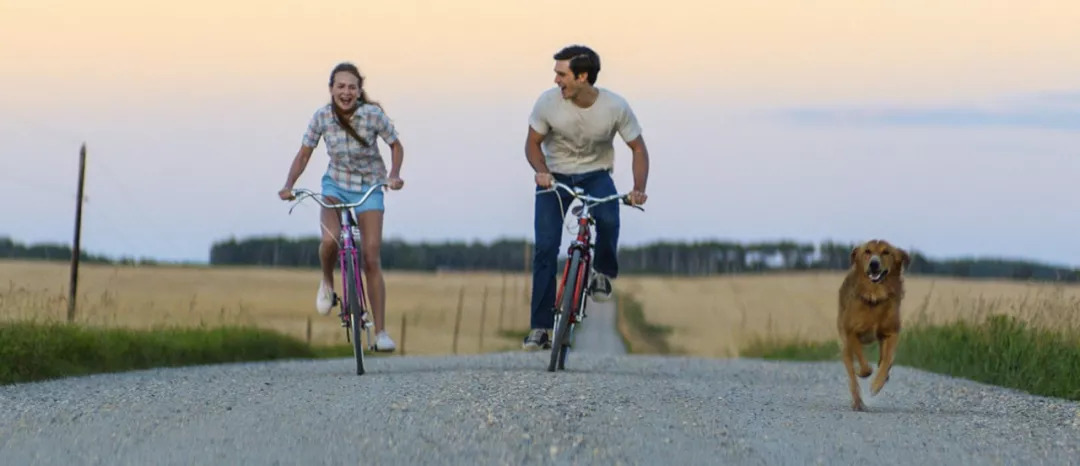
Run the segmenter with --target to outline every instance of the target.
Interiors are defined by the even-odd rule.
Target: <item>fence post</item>
[[[401,320],[401,348],[400,355],[405,356],[406,327],[406,316],[403,312]]]
[[[488,292],[488,288],[486,284],[484,285],[483,291],[481,307],[481,312],[479,334],[478,352],[483,352],[483,342],[485,326],[486,314],[486,307]]]
[[[453,338],[453,354],[457,354],[459,331],[463,308],[463,300],[465,288],[463,284],[459,291],[459,295]]]
[[[499,310],[498,321],[498,332],[504,332],[504,312],[505,308],[506,286],[506,273],[502,272],[502,278],[501,293]]]

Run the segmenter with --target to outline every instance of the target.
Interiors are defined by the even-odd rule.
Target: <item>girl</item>
[[[357,201],[374,183],[387,182],[391,190],[401,189],[404,183],[400,176],[403,148],[393,125],[379,104],[369,100],[363,89],[363,77],[352,63],[340,63],[332,70],[329,83],[331,101],[314,113],[302,138],[301,146],[292,163],[284,186],[278,193],[282,200],[295,199],[291,192],[294,184],[304,170],[321,137],[325,142],[330,160],[322,181],[322,192],[327,203],[349,203]],[[393,351],[396,345],[385,330],[385,285],[381,270],[380,257],[384,205],[382,190],[376,190],[354,212],[360,229],[363,270],[369,293],[376,331],[375,347],[377,351]],[[334,210],[321,208],[322,237],[319,250],[323,275],[316,298],[316,309],[322,315],[327,315],[333,305],[334,281],[333,273],[338,249],[336,237],[341,228],[338,215]],[[376,135],[389,145],[392,152],[392,168],[388,173],[377,146]]]

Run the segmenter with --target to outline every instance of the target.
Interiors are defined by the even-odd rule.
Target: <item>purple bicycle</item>
[[[361,344],[361,328],[367,332],[368,350],[375,350],[371,332],[374,323],[369,318],[361,271],[361,258],[356,239],[360,236],[358,226],[352,208],[364,203],[375,190],[387,185],[387,183],[378,183],[369,188],[362,198],[354,203],[327,204],[322,195],[303,188],[293,189],[293,194],[297,202],[288,210],[290,214],[303,198],[310,197],[322,206],[339,211],[341,227],[339,249],[339,263],[342,280],[342,289],[346,291],[342,300],[334,293],[332,306],[342,303],[339,315],[346,330],[346,339],[352,343],[356,362],[356,375],[364,375],[364,349]]]

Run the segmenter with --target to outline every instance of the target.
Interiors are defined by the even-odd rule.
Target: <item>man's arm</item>
[[[646,144],[642,135],[641,135],[627,143],[633,153],[632,166],[634,185],[633,190],[643,193],[646,191],[646,187],[649,170],[649,156]]]
[[[529,125],[525,146],[525,155],[527,160],[536,173],[549,173],[541,145],[544,135],[539,133]]]
[[[642,134],[642,129],[631,106],[626,101],[621,100],[622,107],[617,124],[617,131],[631,150],[633,155],[632,166],[634,184],[632,196],[635,203],[644,203],[646,198],[645,193],[647,183],[649,167],[649,159],[648,150]]]

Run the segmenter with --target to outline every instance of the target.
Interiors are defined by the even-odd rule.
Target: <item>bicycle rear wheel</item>
[[[570,337],[573,325],[571,320],[575,311],[575,303],[578,303],[583,289],[582,279],[580,271],[582,259],[580,251],[575,249],[570,259],[567,275],[562,293],[562,301],[555,313],[555,327],[553,332],[550,361],[549,362],[548,371],[563,370],[565,366],[565,361],[570,345]]]
[[[356,364],[356,374],[361,375],[365,374],[363,345],[361,341],[361,334],[364,329],[361,315],[363,311],[363,303],[360,298],[361,294],[359,290],[360,280],[356,249],[348,252],[343,271],[345,277],[346,297],[350,319],[350,329],[352,333],[352,343]]]

